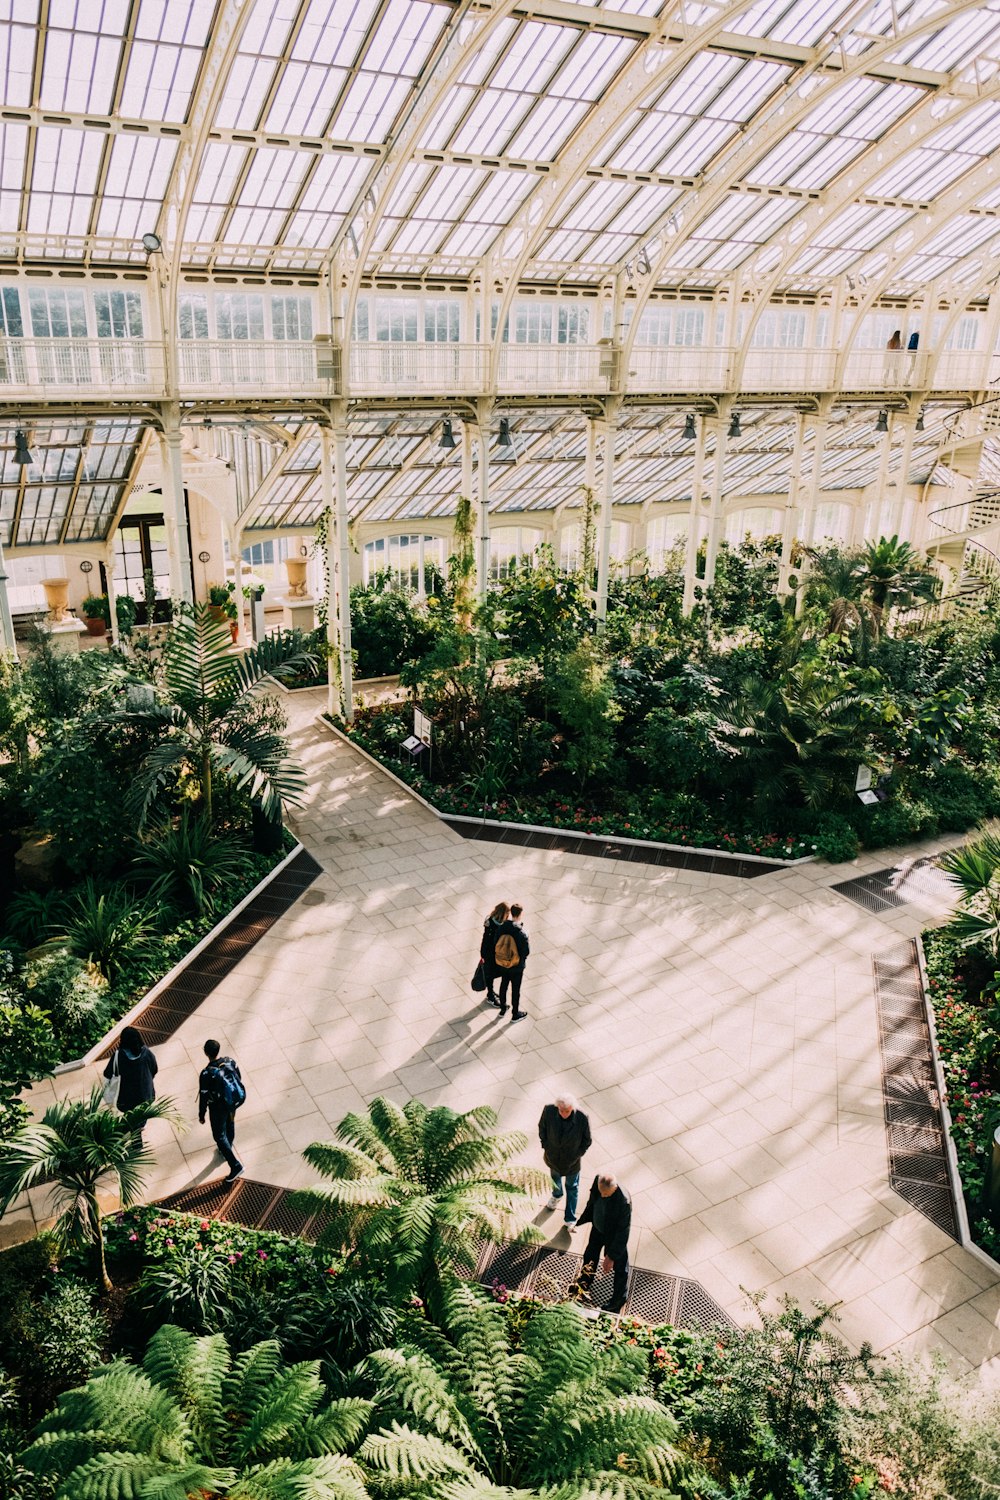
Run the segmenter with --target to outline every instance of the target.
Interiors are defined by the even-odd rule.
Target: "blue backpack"
[[[224,1058],[215,1063],[210,1069],[213,1098],[226,1109],[231,1112],[242,1105],[246,1098],[246,1090],[235,1064],[232,1059]]]

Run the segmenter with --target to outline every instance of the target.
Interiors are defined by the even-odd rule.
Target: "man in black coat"
[[[628,1280],[628,1241],[631,1224],[631,1199],[612,1174],[602,1174],[594,1179],[586,1207],[579,1219],[579,1224],[591,1223],[592,1229],[583,1259],[583,1268],[573,1290],[587,1294],[597,1273],[602,1250],[604,1254],[603,1270],[614,1272],[612,1297],[603,1309],[614,1314],[620,1312],[626,1300]]]
[[[569,1226],[576,1224],[579,1183],[583,1156],[593,1143],[588,1118],[571,1096],[563,1095],[544,1107],[538,1126],[544,1161],[550,1172],[552,1180],[552,1194],[546,1206],[548,1213],[556,1210],[563,1196],[565,1178],[565,1223]]]

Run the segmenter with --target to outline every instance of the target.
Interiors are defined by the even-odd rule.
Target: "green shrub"
[[[51,1397],[60,1391],[85,1380],[103,1360],[108,1334],[108,1326],[106,1314],[94,1305],[93,1291],[74,1277],[60,1275],[50,1291],[22,1312],[18,1330],[24,1346],[30,1350],[37,1379]]]
[[[991,773],[984,768],[974,768],[962,762],[954,761],[939,766],[931,772],[921,787],[923,797],[938,817],[941,832],[962,832],[996,815],[1000,810],[1000,795],[997,787],[995,770]]]
[[[352,647],[355,654],[357,676],[366,677],[396,674],[404,663],[417,659],[430,648],[435,634],[434,626],[409,594],[395,587],[388,572],[378,572],[367,586],[355,586],[349,591],[352,622]]]
[[[248,853],[232,836],[218,830],[204,818],[185,809],[178,820],[147,833],[140,842],[134,864],[137,878],[148,884],[148,897],[153,904],[172,903],[189,912],[213,914],[216,910],[219,896],[227,882],[237,880],[246,875],[249,865]]]
[[[152,928],[151,914],[143,904],[137,902],[125,886],[119,883],[101,888],[93,879],[89,878],[67,898],[62,911],[60,941],[68,953],[96,966],[108,981],[114,981],[127,957],[133,957],[149,946]]]
[[[95,965],[87,963],[63,949],[54,949],[29,959],[21,974],[27,998],[49,1014],[64,1052],[75,1048],[85,1051],[91,1037],[99,1035],[110,1024],[109,985]]]
[[[896,793],[886,802],[863,810],[859,817],[858,835],[863,848],[878,848],[904,843],[932,835],[938,831],[938,819],[932,807],[925,801],[912,801],[903,794]]]

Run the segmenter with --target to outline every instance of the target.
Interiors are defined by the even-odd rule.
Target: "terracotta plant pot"
[[[88,634],[95,637],[106,636],[108,628],[102,616],[85,616],[85,622]]]
[[[288,596],[292,598],[306,598],[306,581],[307,559],[301,558],[286,558],[284,564],[288,581]]]
[[[65,620],[68,612],[69,598],[69,580],[65,578],[50,578],[42,581],[50,618],[53,623],[59,623]]]

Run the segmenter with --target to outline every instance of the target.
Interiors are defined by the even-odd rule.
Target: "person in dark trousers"
[[[499,995],[499,1008],[501,1017],[506,1014],[508,985],[512,995],[512,1023],[525,1018],[525,1013],[520,1008],[520,996],[525,964],[530,951],[529,941],[521,921],[523,906],[513,903],[510,907],[510,917],[502,926],[498,935],[495,956],[505,935],[511,937],[516,947],[518,962],[511,966],[503,966],[497,957],[498,971],[501,975]]]
[[[228,1106],[223,1097],[222,1069],[228,1069],[240,1080],[240,1071],[234,1059],[219,1056],[221,1049],[218,1040],[210,1039],[204,1043],[204,1051],[208,1060],[199,1077],[199,1123],[204,1124],[207,1110],[211,1130],[218,1150],[229,1166],[229,1180],[237,1178],[245,1171],[243,1165],[236,1156],[233,1146],[235,1135],[235,1111]]]
[[[613,1313],[620,1312],[626,1300],[628,1281],[628,1241],[631,1225],[631,1198],[612,1175],[605,1173],[594,1178],[586,1208],[579,1218],[579,1225],[592,1224],[591,1233],[583,1258],[583,1268],[573,1290],[583,1294],[589,1293],[604,1250],[603,1268],[606,1272],[613,1269],[613,1288],[611,1300],[604,1304],[604,1310]]]
[[[145,1045],[138,1029],[128,1025],[122,1031],[118,1049],[111,1056],[104,1071],[104,1078],[111,1079],[114,1070],[116,1057],[120,1081],[117,1107],[120,1112],[124,1113],[141,1103],[152,1101],[155,1097],[154,1079],[158,1069],[157,1061],[151,1050]]]
[[[509,915],[509,909],[506,902],[499,902],[484,922],[480,953],[487,985],[487,1003],[498,1008],[500,1003],[496,995],[495,983],[499,972],[495,962],[495,948],[502,927]]]
[[[563,1196],[565,1181],[565,1198],[564,1221],[569,1227],[576,1223],[579,1183],[583,1156],[591,1146],[592,1139],[588,1116],[578,1108],[575,1100],[569,1095],[561,1095],[543,1109],[538,1128],[544,1159],[552,1177],[552,1194],[546,1206],[548,1213],[556,1210]]]

